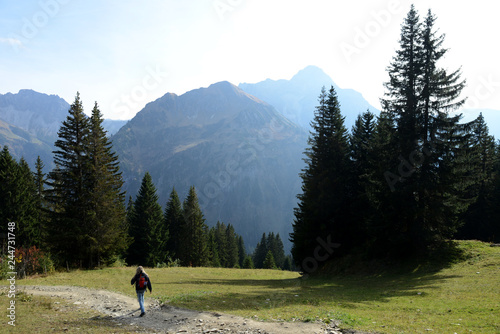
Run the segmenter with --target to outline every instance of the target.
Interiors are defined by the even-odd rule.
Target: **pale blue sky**
[[[336,1],[326,0],[297,1],[289,0],[154,0],[148,1],[42,0],[32,1],[0,0],[0,93],[14,92],[26,88],[49,94],[58,94],[71,104],[77,91],[81,94],[87,113],[97,99],[106,118],[129,119],[147,103],[169,92],[178,94],[224,80],[237,84],[241,82],[256,82],[266,79],[288,79],[307,65],[320,66],[340,87],[358,90],[375,106],[379,106],[378,100],[383,94],[383,82],[387,80],[386,69],[397,46],[402,21],[410,7],[411,1],[385,0]],[[500,47],[498,43],[498,11],[496,1],[477,0],[473,2],[427,1],[413,1],[422,17],[430,7],[438,17],[437,25],[446,36],[446,45],[450,50],[444,66],[454,70],[461,65],[468,84],[465,94],[471,98],[467,107],[500,109]]]

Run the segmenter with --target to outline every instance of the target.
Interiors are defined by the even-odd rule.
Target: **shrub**
[[[119,256],[117,256],[114,260],[111,265],[111,267],[127,267],[127,264],[125,259]]]
[[[15,259],[17,275],[20,277],[25,277],[31,275],[51,272],[54,271],[54,265],[49,255],[47,255],[41,250],[35,246],[31,246],[33,247],[27,248],[22,247],[15,250]]]

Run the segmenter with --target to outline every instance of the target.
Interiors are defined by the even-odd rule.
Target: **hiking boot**
[[[140,314],[140,317],[143,317],[145,314],[145,312],[144,312]]]

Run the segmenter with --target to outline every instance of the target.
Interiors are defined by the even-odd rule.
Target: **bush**
[[[167,258],[167,263],[164,262],[156,264],[156,268],[165,268],[180,267],[180,261],[181,260],[177,259],[174,260],[170,257]]]
[[[15,250],[15,256],[16,269],[18,277],[25,277],[31,275],[46,273],[54,271],[54,266],[53,262],[48,254],[47,255],[41,250],[35,246],[31,246],[33,247],[27,248],[22,247]]]
[[[119,256],[117,256],[114,260],[111,265],[111,267],[127,267],[127,263],[126,263],[125,259]]]

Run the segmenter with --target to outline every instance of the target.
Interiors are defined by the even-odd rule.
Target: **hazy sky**
[[[244,82],[254,83],[266,79],[289,79],[301,69],[309,65],[319,66],[342,88],[351,88],[361,92],[370,103],[377,107],[384,91],[383,84],[387,79],[386,69],[397,46],[401,24],[411,5],[411,1],[365,0],[355,1],[313,0],[307,1],[279,0],[153,0],[149,1],[113,0],[104,1],[86,0],[39,0],[34,1],[0,0],[0,93],[16,92],[27,88],[49,94],[58,94],[71,104],[78,90],[88,114],[95,100],[106,118],[129,119],[147,103],[169,92],[178,94],[224,80],[237,84]],[[438,16],[437,25],[446,36],[445,47],[450,48],[443,67],[453,70],[461,66],[468,85],[465,95],[469,96],[468,107],[500,109],[500,48],[498,40],[498,6],[496,1],[413,1],[422,18],[429,8]]]

